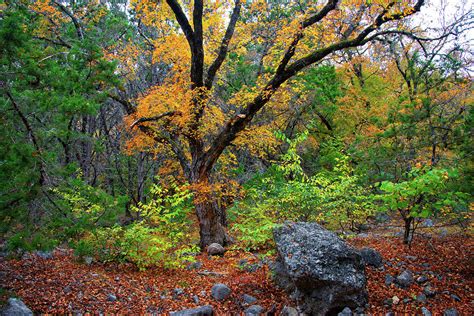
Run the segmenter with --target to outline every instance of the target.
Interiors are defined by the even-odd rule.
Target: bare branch
[[[227,28],[224,36],[221,43],[218,54],[216,58],[209,68],[206,79],[205,86],[207,89],[211,89],[216,74],[219,69],[224,61],[228,51],[228,46],[232,37],[234,33],[235,27],[240,15],[241,4],[240,0],[236,0],[234,8]]]
[[[157,121],[165,117],[170,116],[177,115],[181,115],[182,113],[178,111],[168,111],[161,114],[151,117],[145,117],[135,120],[130,126],[130,128],[132,128],[137,125],[145,122],[156,121]]]

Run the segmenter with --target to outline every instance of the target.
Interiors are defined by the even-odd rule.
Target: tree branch
[[[209,68],[208,70],[207,77],[205,83],[205,87],[210,90],[211,88],[216,74],[219,69],[224,61],[228,51],[228,46],[233,36],[235,29],[235,27],[240,15],[241,5],[241,0],[236,0],[234,8],[232,12],[230,20],[220,46],[218,54],[216,58]]]
[[[166,0],[167,3],[170,7],[175,15],[176,18],[181,28],[185,35],[191,49],[191,52],[194,48],[194,33],[192,28],[187,18],[178,2],[175,0]]]
[[[145,117],[135,120],[130,126],[130,128],[132,128],[137,125],[145,122],[156,121],[157,121],[165,117],[170,116],[177,115],[181,115],[182,113],[178,111],[168,111],[161,114],[155,116],[149,117]]]
[[[418,0],[410,12],[404,13],[399,13],[387,16],[387,14],[395,2],[390,4],[378,15],[373,24],[367,27],[358,34],[355,38],[341,41],[317,50],[303,57],[289,65],[283,72],[276,72],[273,78],[269,81],[258,95],[239,113],[230,119],[212,142],[210,148],[204,153],[204,164],[203,169],[210,169],[223,151],[251,121],[256,113],[266,104],[277,89],[286,81],[304,68],[321,60],[334,52],[347,48],[360,46],[367,43],[366,39],[368,35],[377,29],[382,25],[390,21],[398,20],[418,12],[424,3],[424,0]]]

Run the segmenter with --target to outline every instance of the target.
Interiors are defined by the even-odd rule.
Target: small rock
[[[434,297],[436,295],[436,291],[434,291],[430,285],[428,285],[424,287],[423,292],[427,297]]]
[[[428,263],[423,263],[420,265],[426,268],[429,268],[431,265]]]
[[[406,259],[410,261],[416,261],[417,259],[417,257],[416,256],[412,256],[408,255],[404,257],[406,258]]]
[[[457,310],[458,309],[453,308],[449,308],[444,311],[443,316],[458,316],[459,314]]]
[[[84,257],[84,263],[88,265],[91,265],[93,261],[93,258],[91,257]]]
[[[202,267],[202,263],[203,262],[198,261],[190,263],[187,267],[188,270],[196,270],[201,268]]]
[[[396,266],[399,267],[406,265],[407,264],[403,261],[400,261],[396,263]]]
[[[389,274],[388,273],[385,277],[385,285],[388,286],[390,286],[393,282],[394,284],[395,278],[393,277]]]
[[[407,304],[412,301],[411,300],[410,298],[404,298],[403,301],[404,304]]]
[[[20,299],[14,298],[9,298],[7,303],[6,305],[0,312],[1,315],[10,316],[26,316],[33,315],[33,313]]]
[[[253,305],[249,307],[244,311],[244,315],[246,316],[250,316],[259,315],[265,310],[259,305]]]
[[[394,303],[393,302],[392,298],[387,298],[389,299],[385,299],[383,303],[385,306],[390,306]]]
[[[218,301],[222,301],[226,299],[230,296],[231,292],[231,289],[224,284],[220,283],[218,283],[214,285],[211,290],[211,294],[214,299]]]
[[[366,247],[362,249],[361,248],[360,253],[366,265],[369,265],[374,267],[377,268],[381,267],[383,265],[382,258],[382,257],[379,252],[374,249]]]
[[[195,304],[199,304],[199,297],[197,295],[193,295],[193,300]]]
[[[339,316],[351,316],[353,315],[352,311],[349,307],[345,307],[342,311],[337,314]]]
[[[281,310],[280,315],[281,316],[298,316],[299,314],[296,308],[288,306],[286,306]]]
[[[425,219],[422,223],[423,226],[426,227],[433,227],[434,225],[434,224],[433,220],[429,219]]]
[[[430,279],[425,275],[421,275],[423,276],[419,276],[416,280],[417,283],[421,284],[426,282]]]
[[[112,294],[108,294],[107,299],[107,300],[111,302],[114,302],[118,299],[117,298],[116,296]]]
[[[180,296],[184,294],[184,290],[182,288],[176,287],[178,288],[173,289],[173,297],[176,301],[179,297]]]
[[[432,316],[431,312],[425,307],[422,307],[421,310],[422,316]]]
[[[450,297],[454,300],[458,302],[462,301],[461,300],[461,298],[455,294],[450,294]]]
[[[395,306],[396,305],[400,302],[400,300],[397,296],[393,296],[392,298],[392,302]]]
[[[401,287],[409,287],[413,282],[413,275],[410,270],[406,270],[401,273],[401,274],[397,276],[396,281]]]
[[[425,294],[421,293],[422,294],[417,295],[416,299],[418,302],[422,302],[422,303],[426,302],[427,298]]]
[[[53,253],[50,251],[35,251],[34,254],[39,257],[46,260],[49,259],[53,259]]]
[[[211,316],[214,314],[213,307],[209,305],[205,305],[207,306],[202,306],[197,308],[187,309],[175,312],[171,312],[169,316]]]
[[[243,302],[250,305],[251,304],[255,303],[257,300],[258,299],[250,295],[246,294],[245,293],[242,297]]]
[[[395,316],[395,313],[393,312],[389,312],[384,315],[386,316]]]
[[[390,218],[388,214],[384,213],[377,213],[375,217],[376,222],[380,223],[384,223],[390,220]]]
[[[442,239],[443,238],[447,237],[448,233],[448,230],[446,228],[442,228],[439,233],[439,235]]]
[[[225,251],[224,247],[221,245],[217,243],[211,243],[207,248],[207,253],[212,256],[218,255],[220,256],[224,255]]]

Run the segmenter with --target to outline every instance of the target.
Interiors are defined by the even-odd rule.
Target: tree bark
[[[195,207],[197,216],[199,221],[200,233],[200,246],[203,251],[209,244],[218,243],[224,246],[224,245],[228,244],[230,240],[228,236],[225,228],[222,222],[223,222],[222,211],[218,208],[218,203],[212,197],[204,201],[198,202]]]
[[[413,236],[412,235],[411,224],[412,226],[413,219],[410,215],[409,217],[404,218],[405,225],[403,242],[405,243],[403,244],[410,244],[411,240]]]

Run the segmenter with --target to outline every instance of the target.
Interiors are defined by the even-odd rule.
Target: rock
[[[443,316],[458,316],[459,314],[457,310],[458,309],[453,308],[449,308],[444,311]]]
[[[199,300],[200,301],[198,296],[197,295],[193,295],[193,301],[195,304],[199,304]]]
[[[385,277],[385,284],[386,286],[390,286],[391,284],[395,282],[395,278],[393,277],[389,274],[388,273]]]
[[[421,293],[422,294],[418,294],[416,298],[416,299],[418,302],[422,302],[422,303],[426,302],[427,298],[425,294]]]
[[[384,213],[377,213],[375,217],[376,222],[379,223],[384,223],[390,220],[390,218],[388,214]]]
[[[176,297],[181,295],[184,294],[184,290],[181,288],[176,288],[174,289],[173,290],[173,296],[175,296]]]
[[[395,313],[393,312],[389,312],[384,315],[386,316],[395,316]]]
[[[380,268],[383,264],[382,259],[382,257],[379,252],[374,249],[366,247],[360,250],[360,253],[366,265],[368,265],[372,266],[376,268]]]
[[[107,299],[108,301],[113,302],[117,300],[117,297],[116,296],[112,294],[108,294]]]
[[[430,279],[425,275],[421,275],[423,276],[419,276],[416,280],[417,283],[421,284],[426,282]]]
[[[91,257],[84,257],[84,263],[88,265],[91,265],[93,261],[93,258]]]
[[[291,297],[301,303],[301,311],[308,314],[317,315],[336,314],[346,307],[352,308],[363,307],[367,302],[365,268],[360,253],[349,246],[333,233],[328,231],[315,223],[301,223],[285,222],[285,224],[274,229],[274,237],[278,254],[273,270],[276,283],[290,293]]]
[[[244,311],[244,315],[246,316],[250,316],[259,315],[263,313],[264,309],[259,305],[253,305],[249,307]]]
[[[439,233],[439,235],[442,239],[443,238],[447,237],[448,233],[448,230],[446,228],[442,228]]]
[[[406,288],[410,286],[413,282],[413,275],[410,270],[406,270],[397,276],[396,281],[400,286]]]
[[[20,316],[33,315],[33,313],[20,299],[14,298],[9,298],[7,304],[1,309],[0,314],[0,315],[5,316]]]
[[[213,307],[209,305],[205,305],[207,306],[202,306],[197,308],[187,309],[175,312],[171,312],[169,316],[209,316],[213,315]]]
[[[436,295],[436,291],[434,291],[430,285],[428,285],[424,287],[423,292],[427,297],[434,297]]]
[[[201,268],[202,267],[202,263],[203,262],[198,261],[190,263],[187,267],[188,270],[196,270]]]
[[[423,263],[420,265],[426,268],[430,268],[431,265],[428,263]]]
[[[345,307],[341,312],[336,315],[339,316],[351,316],[353,315],[352,311],[349,307]]]
[[[214,285],[211,290],[211,295],[214,299],[218,301],[222,301],[226,299],[230,296],[231,292],[231,289],[224,284],[220,283],[218,283]]]
[[[450,294],[450,297],[454,300],[458,302],[462,301],[461,300],[461,298],[455,294]]]
[[[427,227],[433,227],[434,225],[434,224],[433,220],[429,219],[425,219],[424,221],[423,219],[422,226]]]
[[[245,293],[242,297],[242,301],[247,304],[252,304],[257,301],[257,298],[254,297],[250,295],[246,294]]]
[[[53,253],[50,251],[35,251],[34,254],[39,257],[46,260],[47,259],[53,259]]]
[[[393,296],[392,298],[392,302],[395,306],[396,305],[400,302],[400,300],[397,296]]]
[[[300,315],[297,310],[298,309],[288,306],[284,306],[280,313],[280,316],[298,316]]]
[[[211,243],[207,248],[207,253],[212,256],[218,255],[220,256],[224,255],[225,251],[224,247],[221,245],[217,243]]]
[[[389,299],[385,299],[383,303],[385,306],[390,306],[394,303],[393,302],[392,298],[387,298]]]
[[[412,256],[408,255],[404,257],[406,258],[406,259],[410,261],[416,261],[417,259],[417,257],[416,256]]]
[[[422,307],[421,310],[422,316],[432,316],[432,314],[426,307]]]

